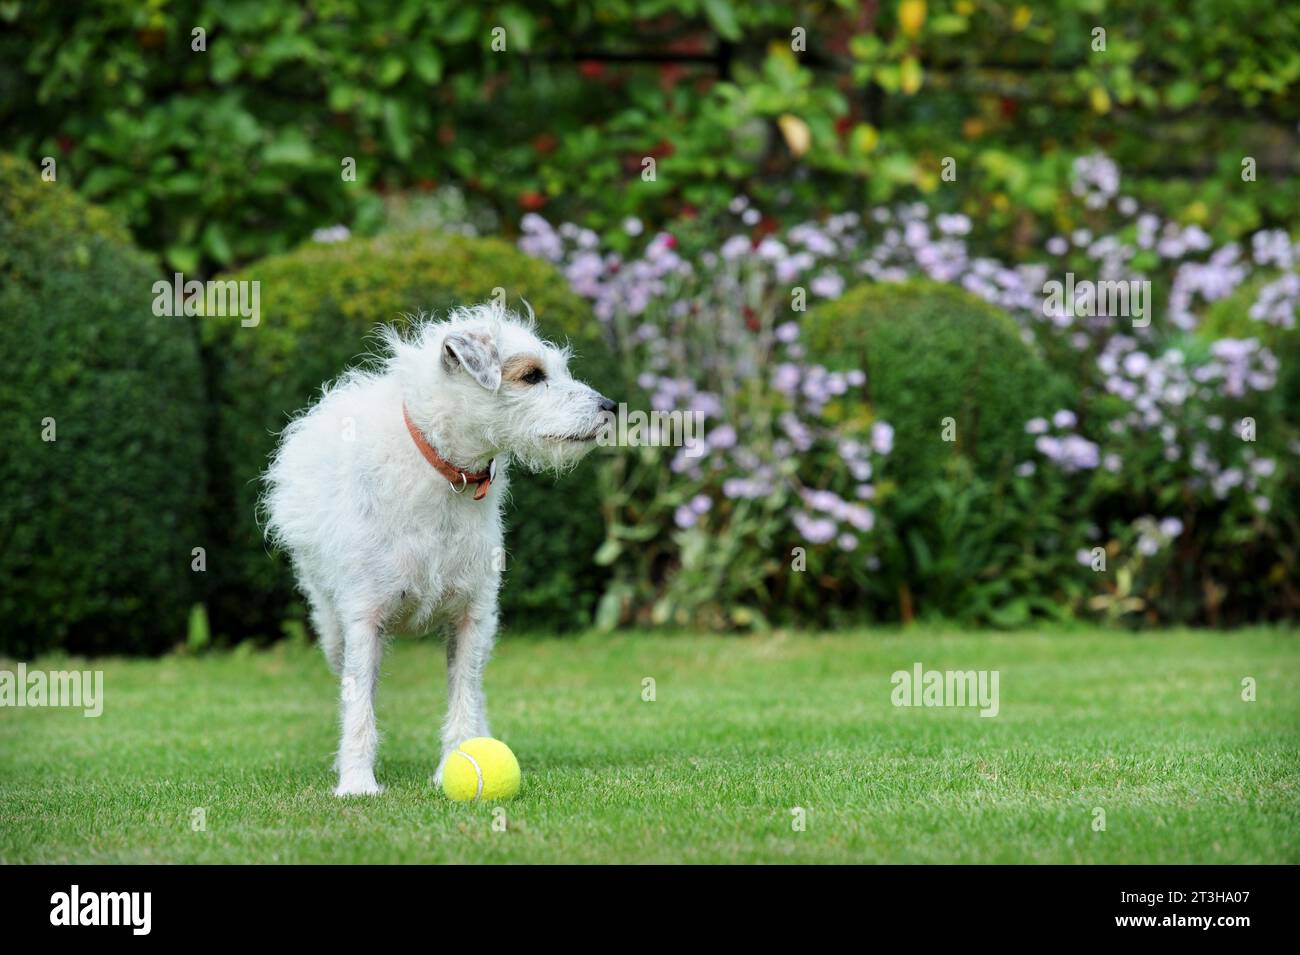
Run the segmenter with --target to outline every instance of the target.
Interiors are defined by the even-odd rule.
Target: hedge
[[[873,576],[873,586],[904,619],[917,615],[1012,625],[1026,620],[1027,605],[1021,600],[1011,612],[1006,605],[1018,586],[1032,590],[1036,510],[1014,496],[1013,468],[1035,456],[1025,420],[1073,405],[1064,384],[1025,342],[1011,316],[954,286],[920,282],[860,285],[839,299],[816,306],[805,318],[805,337],[811,358],[836,369],[859,368],[866,372],[868,396],[877,417],[895,428],[893,451],[879,477],[887,486],[880,568]]]
[[[57,649],[73,652],[155,652],[182,641],[195,589],[192,549],[200,545],[203,447],[202,381],[193,326],[187,319],[154,316],[152,305],[157,267],[131,244],[126,231],[103,210],[84,203],[61,181],[45,182],[37,166],[0,155],[0,350],[6,357],[5,375],[0,380],[0,430],[5,440],[0,475],[0,652],[22,656]]]
[[[310,403],[322,387],[374,346],[372,334],[379,323],[405,321],[420,310],[437,315],[452,306],[485,301],[500,287],[513,308],[528,300],[546,337],[574,345],[573,372],[607,394],[616,395],[617,367],[590,312],[549,264],[527,257],[502,240],[413,231],[304,247],[290,253],[268,258],[224,279],[259,282],[261,313],[258,325],[244,328],[237,318],[204,318],[201,323],[214,401],[208,523],[214,556],[208,607],[214,631],[227,638],[276,637],[285,621],[301,612],[285,556],[268,552],[255,518],[259,481],[280,430],[292,414]],[[509,557],[501,596],[505,626],[526,630],[575,628],[589,622],[603,581],[591,558],[605,537],[592,459],[561,479],[515,471],[507,513]]]
[[[866,284],[815,308],[807,315],[805,337],[812,356],[832,368],[860,368],[866,371],[869,397],[878,416],[893,425],[897,433],[889,470],[902,484],[937,477],[952,456],[965,456],[986,478],[1005,473],[1029,455],[1033,443],[1022,427],[1028,418],[1063,407],[1065,393],[1059,381],[1021,337],[1019,328],[1008,314],[951,285],[920,281],[896,284]],[[943,441],[943,418],[953,418],[955,441]]]

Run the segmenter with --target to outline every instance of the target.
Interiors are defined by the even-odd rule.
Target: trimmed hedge
[[[183,318],[155,317],[152,308],[156,266],[132,246],[125,230],[103,210],[84,203],[63,183],[43,181],[35,165],[0,155],[0,352],[7,356],[0,386],[0,429],[5,441],[0,473],[0,652],[24,657],[54,648],[74,652],[156,652],[182,641],[195,588],[191,549],[200,545],[203,445],[202,379],[192,323]],[[55,441],[46,441],[46,418],[53,421]]]
[[[1009,626],[1028,621],[1039,561],[1028,542],[1042,536],[1036,502],[1020,500],[1014,492],[1014,465],[1036,457],[1023,425],[1028,418],[1072,406],[1065,386],[1024,340],[1011,316],[956,287],[928,282],[864,285],[810,311],[803,326],[811,357],[835,369],[862,368],[874,414],[895,428],[894,448],[879,478],[886,489],[879,570],[871,575],[870,586],[882,611],[906,619],[919,615]],[[944,418],[955,419],[955,440],[944,441]]]
[[[438,314],[450,307],[489,300],[496,288],[504,289],[512,308],[528,300],[546,337],[574,345],[573,373],[617,398],[617,366],[589,309],[550,265],[526,256],[505,241],[413,231],[306,247],[261,261],[225,279],[260,281],[260,324],[242,328],[237,318],[201,319],[214,404],[208,514],[213,553],[209,610],[214,632],[227,638],[276,637],[298,601],[285,556],[269,554],[254,516],[260,477],[285,421],[317,397],[322,383],[333,379],[373,346],[372,333],[379,323],[401,322],[421,310]],[[604,579],[591,557],[605,538],[592,456],[576,471],[561,479],[515,470],[507,513],[509,559],[501,596],[505,624],[515,629],[574,628],[589,622]],[[528,513],[527,521],[516,519],[515,512]]]
[[[903,485],[937,478],[954,455],[968,458],[977,473],[988,478],[1003,475],[1031,453],[1032,440],[1023,430],[1026,419],[1064,407],[1066,390],[1021,336],[1019,328],[1010,315],[954,286],[920,281],[897,284],[866,284],[851,290],[839,299],[819,305],[806,316],[804,337],[812,357],[834,369],[861,368],[867,373],[867,390],[877,415],[895,428],[895,448],[889,464],[890,474]],[[956,440],[949,443],[940,439],[945,416],[955,419]]]

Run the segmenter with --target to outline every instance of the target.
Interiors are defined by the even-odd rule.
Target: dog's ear
[[[492,392],[499,391],[502,375],[501,360],[495,343],[488,333],[473,331],[460,331],[449,334],[444,340],[442,360],[444,368],[451,372],[461,368],[483,387]]]

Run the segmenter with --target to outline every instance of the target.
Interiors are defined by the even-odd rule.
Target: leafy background
[[[91,309],[67,301],[102,302],[113,259],[65,274],[67,289],[32,279],[30,263],[91,241],[63,212],[71,194],[122,221],[118,250],[135,274],[230,275],[273,282],[266,303],[292,302],[248,340],[202,319],[149,328],[166,343],[155,391],[124,392],[119,419],[146,423],[159,405],[202,405],[181,462],[143,455],[135,487],[167,487],[176,469],[204,474],[183,492],[143,496],[98,544],[106,554],[129,550],[149,528],[206,526],[206,540],[232,539],[232,556],[204,580],[168,568],[85,585],[43,631],[37,610],[58,580],[33,584],[36,544],[14,546],[4,567],[6,647],[158,650],[186,631],[191,644],[295,633],[301,618],[284,571],[258,541],[248,499],[275,423],[306,403],[321,377],[362,351],[372,323],[509,284],[546,303],[557,334],[582,342],[580,370],[620,369],[619,397],[716,406],[741,437],[694,474],[649,448],[592,464],[591,507],[574,508],[562,489],[542,486],[526,506],[565,531],[532,538],[546,556],[506,583],[513,628],[676,624],[721,629],[934,617],[996,627],[1086,616],[1131,626],[1289,618],[1300,610],[1300,493],[1295,472],[1299,347],[1296,331],[1300,7],[1261,0],[1193,0],[1178,5],[1074,0],[1030,5],[984,0],[752,4],[713,0],[633,0],[466,4],[409,0],[0,2],[0,140],[17,159],[3,164],[10,295],[9,334],[23,340],[14,315],[45,315],[51,344],[0,387],[6,410],[58,408],[69,390],[62,369],[90,367],[74,384],[89,405],[91,373],[142,365],[130,322],[150,317],[122,295]],[[1124,274],[1153,280],[1156,321],[1146,336],[1043,322],[1032,278],[1069,269],[1104,276],[1118,248]],[[1103,369],[1119,355],[1129,364],[1208,375],[1193,401],[1164,408],[1160,426],[1129,427],[1143,402],[1165,399]],[[927,429],[955,392],[980,440],[941,448]],[[38,541],[46,529],[15,505],[0,508],[5,541]],[[823,535],[830,510],[840,525],[809,554],[808,574],[789,572],[790,543]],[[13,474],[46,475],[41,445],[19,445]],[[1244,448],[1223,422],[1258,417],[1261,443]],[[762,499],[734,489],[767,469],[780,478]],[[57,163],[59,200],[44,208],[39,169]],[[1100,546],[1112,559],[1106,575],[1080,565],[1078,553]],[[813,313],[791,309],[794,281],[813,289]],[[819,440],[794,454],[784,431],[814,430]],[[796,376],[790,389],[765,376],[770,365]],[[176,551],[176,534],[140,552]],[[452,237],[458,255],[429,255]],[[123,611],[107,625],[95,606]],[[854,488],[850,470],[877,475]]]
[[[1175,208],[1184,219],[1233,237],[1285,217],[1297,206],[1296,127],[1300,119],[1300,9],[1268,0],[1197,0],[1176,4],[1072,0],[1032,5],[988,1],[753,4],[714,0],[637,0],[467,4],[413,0],[282,2],[9,2],[0,5],[0,131],[15,153],[54,157],[83,194],[120,212],[141,242],[177,270],[207,272],[287,249],[320,228],[342,222],[361,232],[381,227],[383,193],[457,183],[509,223],[539,208],[611,233],[628,214],[653,222],[720,209],[739,190],[754,196],[775,214],[801,214],[912,195],[933,196],[973,216],[992,241],[1023,247],[1033,241],[1036,222],[1060,212],[1063,169],[1073,155],[1101,147],[1122,165],[1137,197]],[[1270,188],[1233,189],[1243,155],[1255,156]],[[961,197],[941,198],[940,162],[956,159]],[[637,175],[646,156],[656,157],[661,174],[650,184]],[[356,159],[357,182],[340,183],[342,157]],[[492,50],[493,29],[505,30],[506,51]],[[206,53],[191,49],[198,27],[206,31]],[[1097,28],[1105,29],[1105,52],[1092,50]],[[804,31],[802,52],[791,50],[795,30]]]

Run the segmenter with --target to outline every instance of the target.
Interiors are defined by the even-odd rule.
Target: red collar
[[[458,494],[471,483],[477,484],[477,488],[473,498],[476,502],[481,500],[486,496],[495,473],[495,460],[490,461],[488,468],[478,472],[472,472],[456,467],[440,456],[411,419],[403,403],[403,415],[406,427],[417,448],[430,465],[446,479]]]

